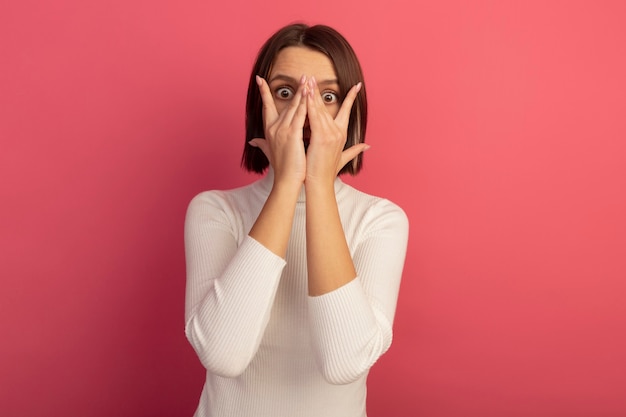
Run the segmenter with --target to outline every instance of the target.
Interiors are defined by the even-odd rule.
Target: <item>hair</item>
[[[343,36],[333,28],[323,25],[310,26],[300,23],[296,23],[281,28],[269,38],[261,48],[257,56],[249,81],[246,105],[246,134],[244,148],[241,163],[242,167],[251,172],[263,173],[270,163],[261,149],[247,144],[252,138],[265,138],[262,110],[263,104],[256,80],[257,75],[267,79],[275,59],[279,52],[286,47],[295,46],[306,47],[324,54],[330,59],[334,66],[337,76],[339,87],[340,103],[344,100],[350,88],[363,80],[362,70],[354,50]],[[365,137],[367,121],[367,100],[364,82],[352,107],[348,126],[346,143],[344,149],[365,141]],[[362,153],[339,170],[339,175],[347,173],[354,176],[362,169]]]

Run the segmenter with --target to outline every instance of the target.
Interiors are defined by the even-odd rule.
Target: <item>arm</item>
[[[328,293],[341,287],[356,278],[356,271],[348,247],[342,226],[336,201],[333,183],[324,186],[308,182],[306,192],[306,226],[308,285],[310,296],[316,296]]]
[[[306,115],[306,100],[301,100],[306,90],[304,78],[300,84],[296,97],[285,110],[278,114],[269,88],[264,79],[257,78],[264,105],[265,139],[253,139],[249,145],[260,147],[268,158],[274,170],[274,185],[248,235],[239,247],[231,229],[237,220],[228,215],[227,202],[213,204],[195,199],[190,205],[185,228],[185,239],[187,266],[186,335],[205,367],[218,375],[235,377],[244,371],[256,353],[266,327],[282,270],[285,264],[284,259],[291,230],[297,197],[302,186],[305,167],[304,150],[302,144],[302,129]]]
[[[334,179],[341,168],[367,147],[363,143],[344,150],[349,114],[360,85],[353,87],[347,95],[336,117],[332,118],[326,110],[313,80],[307,106],[311,128],[311,141],[307,158],[307,173],[305,183],[307,198],[307,254],[310,320],[318,359],[323,376],[331,383],[349,383],[363,376],[390,345],[393,319],[408,236],[408,223],[404,212],[392,204],[372,217],[376,219],[366,228],[367,239],[357,245],[353,257],[346,240],[334,191]]]
[[[238,242],[238,232],[234,229],[237,221],[228,203],[213,193],[204,193],[193,199],[189,206],[185,223],[185,248],[187,276],[185,311],[185,330],[187,337],[205,368],[220,376],[231,377],[243,372],[256,353],[266,327],[281,273],[286,262],[249,236]]]
[[[252,146],[259,147],[265,154],[274,170],[274,184],[269,196],[258,218],[249,234],[270,250],[279,256],[285,257],[288,241],[292,226],[294,213],[298,195],[303,184],[306,167],[304,151],[302,144],[302,130],[306,116],[306,100],[302,98],[306,92],[305,78],[301,80],[298,91],[286,110],[278,114],[271,92],[266,81],[257,76],[257,80],[264,105],[264,122],[266,133],[266,139],[256,138],[249,142]]]
[[[322,373],[329,382],[338,384],[351,382],[363,376],[378,359],[391,346],[393,322],[408,240],[408,219],[401,209],[385,200],[381,200],[378,204],[370,208],[366,216],[360,220],[363,231],[363,238],[356,242],[353,252],[353,258],[358,277],[334,291],[315,297],[309,297],[309,316],[316,352]]]
[[[306,194],[306,224],[308,281],[309,295],[322,295],[345,285],[356,277],[356,273],[341,223],[334,188],[334,182],[337,174],[346,163],[368,147],[364,144],[356,145],[344,151],[351,107],[360,89],[360,83],[348,92],[335,118],[331,116],[322,100],[314,78],[309,83],[309,93],[307,97],[307,106],[311,130],[311,137],[308,155],[305,184]]]

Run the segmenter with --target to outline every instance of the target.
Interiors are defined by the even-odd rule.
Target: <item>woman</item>
[[[247,170],[267,174],[248,186],[232,190],[202,192],[190,202],[185,225],[185,242],[187,265],[186,334],[208,373],[195,416],[264,417],[366,417],[366,379],[369,369],[390,346],[394,314],[408,237],[408,222],[404,212],[390,201],[362,193],[340,181],[338,174],[356,174],[360,170],[367,116],[366,96],[360,66],[352,48],[342,36],[330,27],[295,24],[280,29],[261,48],[251,75],[246,108],[246,140],[242,164]]]

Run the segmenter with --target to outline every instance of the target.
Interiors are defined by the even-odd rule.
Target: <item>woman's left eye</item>
[[[337,102],[338,100],[338,96],[336,93],[332,92],[323,92],[321,95],[323,100],[325,104],[333,104]]]

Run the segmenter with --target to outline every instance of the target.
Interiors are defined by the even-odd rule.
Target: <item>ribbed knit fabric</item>
[[[285,260],[275,255],[248,235],[271,189],[273,178],[271,170],[265,177],[247,186],[232,190],[203,192],[190,201],[185,224],[185,240],[187,279],[185,316],[187,337],[207,371],[206,378],[195,417],[366,417],[366,380],[369,369],[391,344],[392,326],[408,238],[408,221],[404,212],[390,201],[365,194],[344,183],[338,178],[335,182],[335,191],[343,227],[358,277],[335,291],[316,297],[307,296],[307,281],[304,188],[297,203],[292,231]]]

